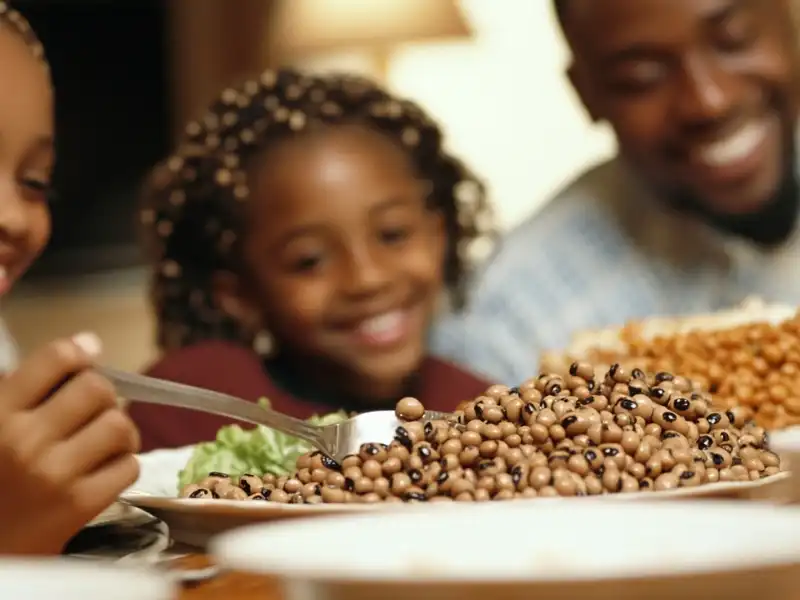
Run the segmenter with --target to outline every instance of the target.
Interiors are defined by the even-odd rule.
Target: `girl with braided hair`
[[[301,418],[340,409],[359,411],[392,407],[404,395],[416,395],[430,409],[454,409],[458,402],[485,391],[486,383],[427,354],[428,326],[444,301],[457,308],[463,305],[465,278],[473,242],[491,234],[491,219],[481,183],[445,149],[441,129],[416,104],[393,97],[369,81],[349,75],[313,76],[283,69],[225,90],[200,119],[189,124],[176,153],[155,169],[147,186],[142,216],[154,269],[152,290],[162,359],[149,370],[150,374],[251,399],[267,397],[275,409]],[[131,407],[131,414],[141,429],[144,448],[177,446],[213,438],[223,419],[184,410],[140,404]]]
[[[36,352],[0,378],[0,477],[14,488],[0,497],[0,554],[56,554],[90,520],[110,505],[138,476],[137,448],[139,435],[130,420],[117,405],[113,386],[90,368],[100,349],[99,339],[87,333],[57,341]],[[23,17],[0,0],[0,297],[6,293],[44,248],[50,234],[49,193],[54,154],[53,92],[42,46]]]

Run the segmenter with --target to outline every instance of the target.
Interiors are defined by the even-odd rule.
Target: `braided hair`
[[[141,215],[148,258],[154,265],[151,294],[157,320],[157,339],[160,349],[170,350],[208,339],[224,339],[253,344],[254,336],[217,307],[212,293],[212,273],[221,270],[237,271],[244,205],[248,199],[247,167],[252,159],[270,146],[314,128],[342,124],[356,124],[375,130],[404,148],[429,189],[429,205],[442,213],[448,242],[443,277],[454,308],[464,307],[466,278],[476,240],[491,240],[495,234],[483,184],[443,147],[443,134],[435,122],[411,101],[396,99],[367,79],[349,75],[311,76],[287,69],[263,72],[259,78],[225,90],[201,118],[188,124],[176,152],[153,170],[146,184]]]
[[[0,0],[0,27],[8,26],[21,37],[30,50],[34,57],[40,60],[47,67],[47,63],[44,48],[36,34],[29,23],[21,13],[14,9],[6,2]]]

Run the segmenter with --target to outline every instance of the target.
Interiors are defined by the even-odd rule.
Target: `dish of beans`
[[[484,501],[523,498],[650,492],[700,486],[708,483],[753,481],[780,473],[780,458],[769,450],[765,428],[746,420],[747,410],[718,408],[707,393],[697,391],[688,379],[665,372],[650,375],[614,363],[602,379],[596,379],[593,365],[575,361],[566,377],[544,374],[515,388],[493,385],[483,395],[461,405],[451,421],[425,421],[423,404],[413,398],[403,398],[395,408],[402,423],[390,444],[368,443],[339,463],[316,451],[301,456],[293,477],[253,476],[232,477],[223,473],[210,473],[205,479],[182,489],[182,498],[246,500],[299,504],[340,503]]]
[[[688,377],[701,389],[708,390],[721,408],[739,407],[747,419],[752,419],[767,429],[783,429],[800,423],[800,315],[775,324],[762,322],[715,330],[696,330],[675,335],[662,335],[648,339],[636,334],[636,327],[623,330],[622,339],[626,349],[622,352],[592,351],[587,355],[591,362],[608,364],[616,361],[625,365],[636,365],[649,372],[668,371],[680,373]]]

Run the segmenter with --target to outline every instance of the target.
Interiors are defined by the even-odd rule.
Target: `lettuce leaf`
[[[189,484],[198,482],[204,478],[212,471],[223,472],[237,477],[247,473],[262,476],[269,473],[279,476],[293,474],[298,457],[311,450],[311,445],[304,441],[263,426],[257,426],[251,429],[244,429],[238,425],[229,425],[221,428],[217,433],[216,440],[195,445],[193,453],[183,470],[179,474],[178,491]],[[327,425],[345,420],[348,416],[345,412],[341,411],[327,415],[311,417],[308,422],[315,425]],[[260,399],[259,404],[269,408],[267,399]]]

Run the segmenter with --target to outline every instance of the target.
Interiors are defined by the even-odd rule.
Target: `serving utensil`
[[[111,381],[116,388],[119,395],[130,401],[179,407],[227,417],[241,421],[265,426],[304,440],[334,460],[340,461],[349,454],[357,453],[362,444],[379,442],[387,444],[393,440],[398,427],[403,424],[392,411],[371,411],[334,424],[317,426],[260,405],[230,395],[105,367],[98,371]],[[423,420],[454,420],[454,414],[426,410]]]

